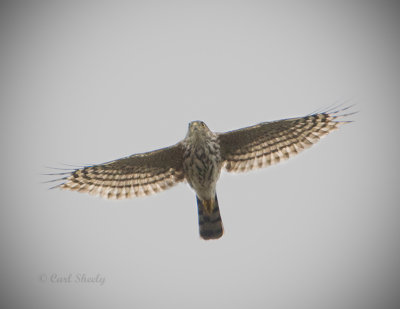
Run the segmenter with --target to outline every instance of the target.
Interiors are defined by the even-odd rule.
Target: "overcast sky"
[[[1,144],[0,277],[2,308],[203,308],[391,309],[400,304],[398,289],[400,283],[399,132],[400,63],[399,8],[387,1],[285,1],[3,1],[0,8],[0,140]],[[172,145],[185,137],[188,121],[204,120],[212,130],[222,132],[262,122],[305,115],[317,109],[340,103],[356,105],[352,123],[329,135],[309,150],[284,163],[251,173],[235,175],[222,173],[217,188],[225,235],[215,242],[199,239],[195,194],[185,183],[152,197],[118,201],[109,201],[83,194],[49,189],[46,166],[64,167],[62,163],[80,165],[101,163],[132,154]]]

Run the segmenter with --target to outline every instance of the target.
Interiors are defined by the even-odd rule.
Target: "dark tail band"
[[[198,209],[199,225],[199,229],[200,235],[204,240],[212,239],[216,239],[220,238],[223,234],[223,226],[220,214],[218,202],[216,194],[214,200],[206,201],[200,200],[198,196],[196,196],[197,200]],[[212,206],[210,210],[210,205]]]

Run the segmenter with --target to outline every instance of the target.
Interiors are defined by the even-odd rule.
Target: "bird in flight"
[[[337,128],[342,124],[350,122],[342,119],[354,113],[342,113],[351,107],[346,108],[310,114],[306,116],[261,123],[256,125],[227,132],[219,133],[212,132],[203,121],[194,121],[189,123],[187,135],[183,140],[172,146],[153,151],[133,155],[98,165],[87,166],[70,172],[57,173],[65,175],[59,180],[63,182],[55,186],[62,189],[87,193],[109,199],[123,199],[148,195],[162,191],[184,181],[195,191],[197,200],[199,232],[202,239],[219,239],[223,234],[223,228],[216,191],[216,186],[222,167],[228,172],[245,172],[275,164],[294,156],[315,143],[321,138]]]

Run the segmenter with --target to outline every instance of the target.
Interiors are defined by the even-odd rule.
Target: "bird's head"
[[[208,136],[212,133],[207,126],[203,121],[193,121],[189,123],[188,134],[188,136],[199,137],[204,136],[204,137]]]

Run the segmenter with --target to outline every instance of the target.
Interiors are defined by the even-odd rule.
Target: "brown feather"
[[[267,122],[237,130],[218,134],[221,151],[221,156],[224,162],[225,169],[229,172],[244,172],[278,163],[291,157],[310,147],[320,139],[332,131],[338,128],[340,124],[347,122],[345,121],[338,121],[337,118],[342,117],[335,112],[331,113],[324,113],[314,114],[304,117],[280,120],[272,122]]]
[[[182,167],[182,149],[181,142],[173,146],[146,153],[134,155],[102,164],[85,167],[72,172],[65,182],[59,185],[61,189],[84,192],[94,195],[99,195],[104,198],[111,199],[121,199],[149,195],[167,189],[184,180],[184,175]]]

